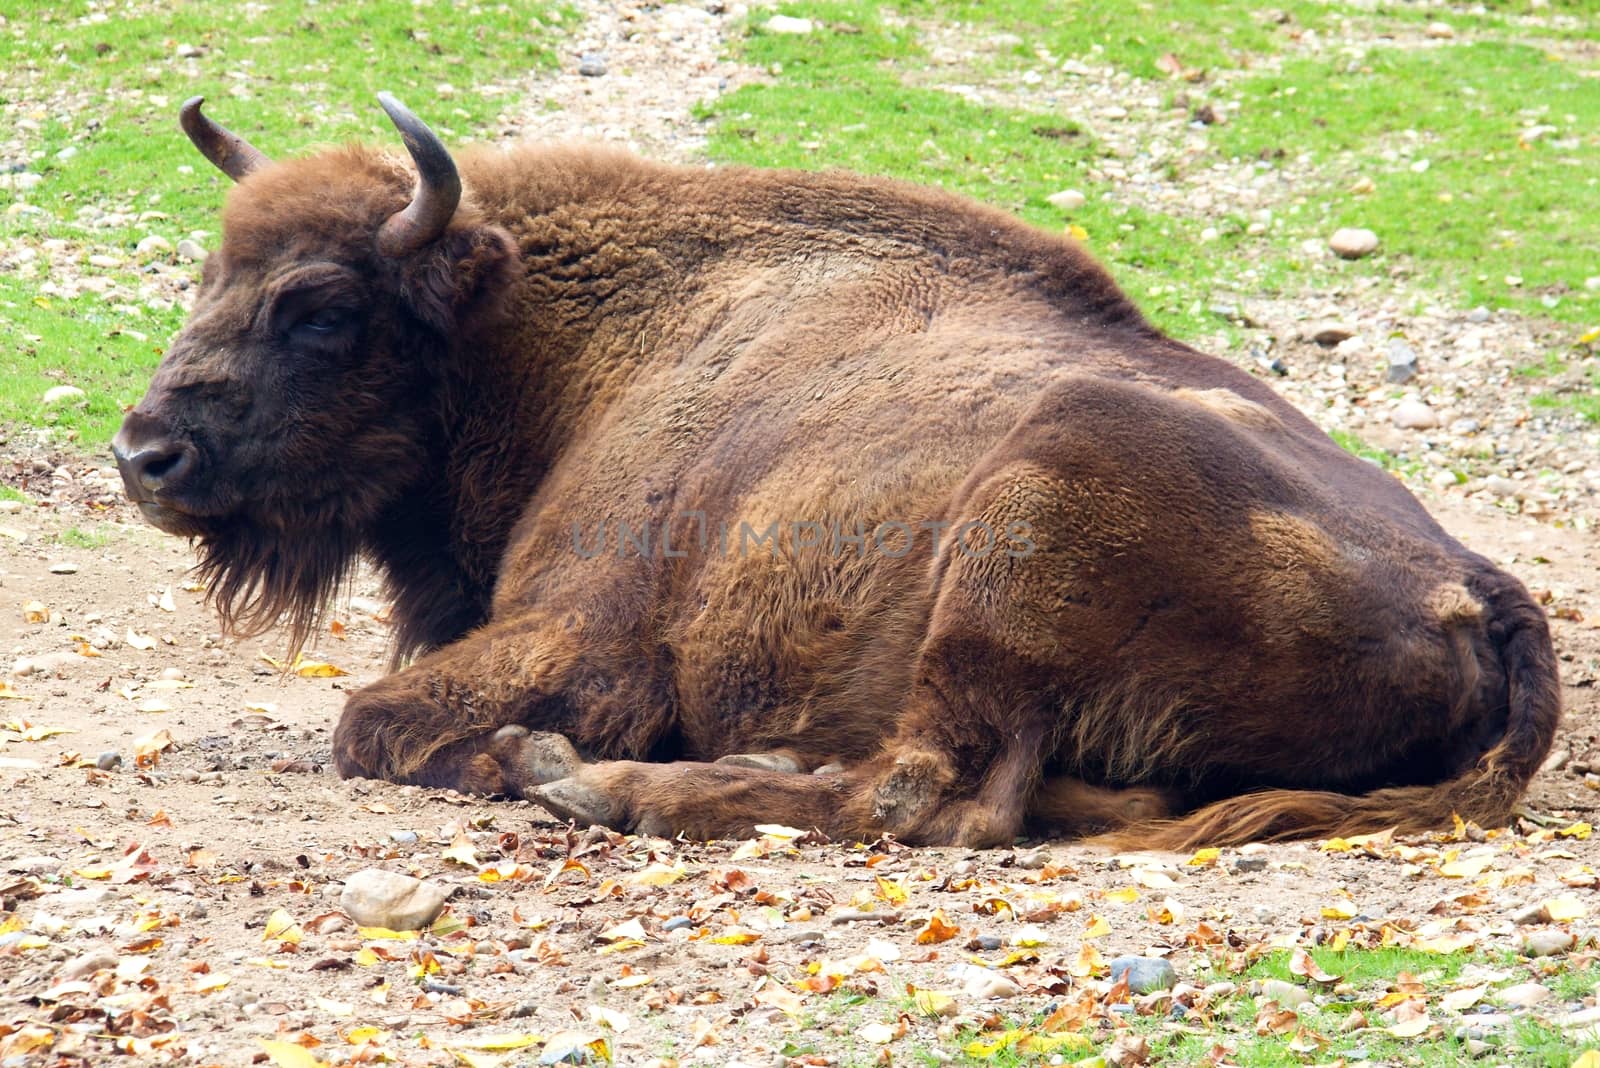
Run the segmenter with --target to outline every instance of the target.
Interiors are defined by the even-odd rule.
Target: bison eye
[[[350,311],[340,308],[323,308],[313,313],[298,323],[295,329],[302,330],[313,335],[325,335],[333,333],[347,325],[350,319]]]

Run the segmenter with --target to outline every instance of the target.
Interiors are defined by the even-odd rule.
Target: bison
[[[287,619],[297,649],[358,558],[381,568],[392,596],[397,671],[351,695],[332,739],[340,774],[536,800],[559,816],[656,834],[739,836],[768,821],[922,844],[998,845],[1027,830],[1168,847],[1438,826],[1452,816],[1501,824],[1547,753],[1560,716],[1557,671],[1544,614],[1517,580],[1449,538],[1396,479],[1343,450],[1258,379],[1157,332],[1081,246],[945,192],[854,174],[672,167],[593,147],[474,148],[455,159],[431,130],[389,95],[379,96],[411,158],[355,144],[276,164],[186,102],[181,124],[203,155],[236,181],[191,314],[113,443],[128,495],[158,529],[193,539],[224,625],[248,634]]]

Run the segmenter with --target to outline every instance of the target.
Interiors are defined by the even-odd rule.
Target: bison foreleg
[[[409,668],[351,694],[333,737],[334,759],[340,774],[489,794],[523,795],[535,785],[573,774],[582,764],[577,752],[562,734],[566,704],[557,698],[576,657],[562,632],[515,623],[493,625],[427,656]]]

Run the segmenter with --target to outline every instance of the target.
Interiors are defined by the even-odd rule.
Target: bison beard
[[[1548,750],[1560,715],[1555,661],[1543,613],[1520,583],[1448,537],[1394,479],[1344,452],[1257,379],[1158,334],[1081,248],[944,193],[850,175],[667,168],[603,150],[533,148],[452,156],[418,118],[382,96],[416,166],[355,146],[278,164],[185,104],[183,129],[236,182],[193,314],[113,445],[129,493],[162,528],[200,537],[201,569],[228,627],[253,631],[285,618],[297,649],[360,554],[382,567],[394,593],[397,655],[417,662],[350,696],[333,741],[341,773],[537,799],[557,814],[656,834],[740,835],[773,820],[849,837],[892,833],[915,843],[1002,844],[1026,828],[1154,848],[1437,826],[1452,816],[1503,822]],[[832,550],[799,534],[802,522],[836,530],[1026,529],[1029,552]],[[573,529],[620,523],[657,532],[654,551],[574,552]],[[767,552],[732,552],[687,533],[694,516],[702,527],[780,531]]]

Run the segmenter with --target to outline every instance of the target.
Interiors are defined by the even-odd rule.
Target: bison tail
[[[1421,833],[1448,825],[1453,815],[1489,828],[1509,823],[1515,806],[1550,749],[1560,718],[1558,670],[1543,612],[1518,586],[1492,618],[1489,635],[1498,642],[1507,684],[1508,718],[1501,738],[1458,777],[1433,785],[1384,788],[1360,795],[1314,790],[1276,789],[1246,794],[1207,805],[1179,819],[1134,823],[1092,840],[1117,849],[1187,851],[1202,847],[1321,837],[1346,837],[1393,828],[1402,834]]]

